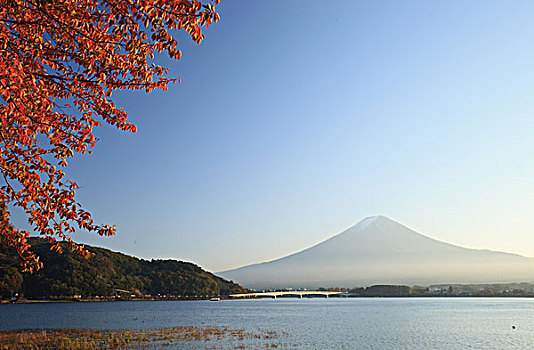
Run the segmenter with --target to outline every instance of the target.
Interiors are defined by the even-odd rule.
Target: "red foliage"
[[[155,89],[166,90],[169,83],[176,81],[166,77],[168,68],[151,63],[155,54],[166,51],[171,58],[180,59],[181,53],[171,32],[175,30],[185,30],[197,44],[204,38],[200,29],[220,20],[215,8],[219,0],[204,4],[198,1],[180,0],[0,0],[0,169],[5,184],[0,190],[0,203],[9,204],[23,208],[34,230],[55,244],[53,249],[62,251],[56,238],[68,241],[71,248],[83,255],[88,255],[81,245],[75,244],[69,236],[77,229],[95,232],[103,236],[114,235],[115,226],[95,224],[89,212],[76,202],[75,195],[78,185],[65,177],[64,169],[68,159],[76,154],[90,153],[96,142],[93,130],[103,121],[125,131],[136,132],[136,127],[127,121],[127,113],[115,105],[110,98],[114,90],[144,90],[149,93]],[[31,271],[42,266],[27,244],[28,232],[11,228],[9,224],[9,211],[3,209],[0,216],[0,242],[16,249],[23,259],[24,268]]]

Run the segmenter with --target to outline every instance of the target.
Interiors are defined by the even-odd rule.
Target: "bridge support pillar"
[[[303,295],[301,294],[299,294],[299,298],[302,299],[303,297]]]

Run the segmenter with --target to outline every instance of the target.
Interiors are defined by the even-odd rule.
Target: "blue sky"
[[[146,258],[173,258],[192,261],[212,271],[273,259],[313,245],[371,215],[385,215],[434,238],[469,247],[509,251],[534,257],[534,115],[534,3],[530,1],[335,1],[252,1],[222,0],[220,7],[221,21],[206,32],[206,39],[199,47],[183,34],[178,35],[184,58],[173,63],[163,57],[158,61],[171,67],[171,76],[180,77],[183,84],[171,86],[167,92],[115,94],[115,100],[139,127],[135,136],[105,127],[97,132],[101,140],[91,155],[73,159],[68,173],[80,183],[79,199],[98,221],[119,225],[117,237],[102,238],[80,232],[74,239]]]

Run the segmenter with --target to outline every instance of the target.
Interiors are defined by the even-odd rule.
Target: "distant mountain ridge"
[[[63,243],[64,252],[60,254],[50,251],[51,244],[40,238],[30,237],[29,241],[33,250],[44,264],[44,268],[32,274],[19,272],[18,263],[20,259],[14,250],[0,245],[0,297],[10,297],[17,293],[22,293],[29,298],[71,297],[76,294],[84,297],[109,296],[116,290],[125,290],[135,294],[187,296],[201,296],[244,292],[242,287],[212,274],[191,263],[173,260],[145,260],[97,247],[87,246],[84,247],[95,255],[86,259],[74,253]]]
[[[534,259],[514,254],[485,250],[470,249],[439,241],[418,233],[384,216],[373,216],[365,219],[337,235],[312,247],[279,259],[218,273],[222,277],[233,280],[248,288],[325,287],[353,287],[384,283],[395,284],[419,284],[424,285],[440,283],[477,283],[534,281]]]

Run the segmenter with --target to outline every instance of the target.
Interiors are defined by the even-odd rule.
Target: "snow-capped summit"
[[[222,277],[230,279],[250,288],[321,287],[349,287],[391,283],[396,284],[466,283],[534,281],[534,259],[528,258],[513,254],[483,250],[469,249],[442,242],[420,234],[384,216],[370,216],[342,232],[312,247],[299,252],[273,261],[257,264],[219,273]]]
[[[362,229],[368,226],[381,220],[381,218],[385,218],[384,217],[379,215],[377,216],[371,216],[364,219],[358,223],[353,227],[355,227],[359,229]]]

